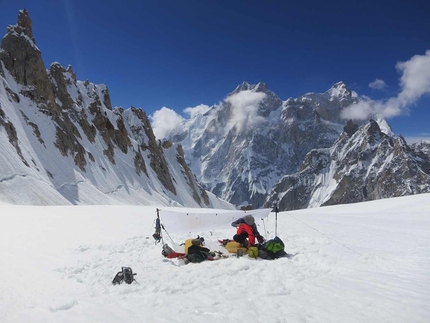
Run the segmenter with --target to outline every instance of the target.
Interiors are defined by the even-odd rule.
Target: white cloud
[[[171,109],[166,107],[164,107],[159,110],[155,111],[153,115],[150,118],[152,122],[151,124],[154,133],[157,139],[161,139],[166,138],[170,131],[178,127],[185,120],[181,116]]]
[[[430,93],[430,50],[427,50],[425,55],[416,55],[412,57],[409,61],[396,63],[396,67],[399,72],[403,73],[400,80],[401,80],[402,91],[399,95],[399,99],[406,102],[413,102],[419,99],[423,94]]]
[[[406,62],[400,62],[396,64],[396,68],[401,74],[400,83],[401,91],[396,97],[392,97],[386,100],[372,100],[368,98],[364,98],[363,102],[351,105],[342,111],[342,117],[346,119],[365,119],[370,117],[377,117],[388,118],[409,113],[409,106],[413,104],[422,96],[426,94],[430,94],[430,50],[427,50],[425,55],[416,55]]]
[[[416,136],[408,136],[404,137],[408,144],[416,143],[417,142],[424,141],[430,143],[430,133],[423,133]]]
[[[373,89],[379,90],[383,89],[387,87],[387,85],[384,80],[378,79],[374,79],[376,80],[370,83],[369,82],[369,87]]]
[[[227,102],[231,103],[232,107],[232,116],[229,122],[228,130],[235,126],[236,126],[238,131],[241,131],[244,126],[248,125],[252,126],[265,121],[265,118],[258,116],[258,110],[259,104],[266,96],[266,94],[261,92],[253,92],[249,90],[246,90],[230,96],[226,98]]]
[[[203,114],[210,110],[210,107],[206,105],[202,104],[199,105],[195,107],[189,107],[185,109],[184,108],[184,112],[190,116],[190,118],[194,118],[195,116],[199,114]]]

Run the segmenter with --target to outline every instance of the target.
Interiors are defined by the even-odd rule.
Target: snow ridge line
[[[65,183],[58,187],[60,188],[57,189],[60,189],[66,186],[78,186],[78,184],[87,182],[83,180],[80,180],[75,183]]]
[[[6,177],[4,177],[0,179],[0,183],[10,181],[16,178],[17,177],[28,177],[28,175],[24,174],[20,175],[22,174],[13,174],[13,175]]]
[[[122,188],[123,190],[124,185],[121,185],[117,186],[117,188],[112,190],[108,192],[104,192],[104,194],[113,194],[121,190]]]

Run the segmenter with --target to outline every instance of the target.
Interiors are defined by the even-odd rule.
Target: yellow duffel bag
[[[225,247],[229,253],[233,253],[236,254],[238,249],[242,249],[243,253],[243,254],[247,253],[247,249],[244,247],[239,243],[235,241],[229,241],[225,246]]]

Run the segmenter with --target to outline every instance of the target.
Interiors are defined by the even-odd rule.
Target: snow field
[[[122,206],[29,207],[1,205],[0,245],[2,264],[0,268],[0,316],[5,323],[28,322],[227,322],[250,320],[257,322],[425,322],[430,316],[430,212],[428,194],[416,196],[357,204],[280,213],[278,217],[278,234],[286,244],[286,251],[295,257],[268,261],[232,255],[228,259],[185,265],[182,260],[164,258],[161,254],[161,244],[155,245],[153,238],[155,214],[155,207]],[[164,241],[172,247],[198,235],[205,237],[207,247],[213,250],[223,250],[216,240],[233,237],[234,227],[225,230],[170,234],[172,241],[164,231]],[[136,274],[137,283],[112,286],[111,281],[122,266],[130,266]],[[273,237],[275,226],[273,213],[266,224],[267,237]]]

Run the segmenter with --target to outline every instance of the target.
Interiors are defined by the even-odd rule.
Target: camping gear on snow
[[[252,246],[248,248],[248,256],[251,258],[257,258],[258,256],[258,248],[254,246]]]
[[[188,249],[188,251],[185,257],[188,261],[189,262],[198,263],[207,260],[214,260],[215,253],[211,252],[208,248],[201,246],[200,241],[199,239],[193,239],[193,243]]]
[[[195,244],[204,246],[204,238],[199,236],[196,237],[198,238],[195,238],[187,239],[184,244],[185,252],[186,255],[188,253],[188,249],[191,245]]]
[[[168,244],[164,244],[161,252],[164,257],[169,258],[177,258],[184,257],[185,255],[185,253],[180,253],[173,250]]]
[[[260,258],[264,259],[271,260],[283,257],[287,257],[289,255],[284,251],[285,246],[283,242],[280,238],[276,236],[276,237],[272,239],[267,241],[263,244],[259,246],[258,255]]]
[[[130,284],[134,281],[138,282],[134,279],[134,275],[136,275],[136,273],[133,273],[132,269],[129,267],[122,267],[122,270],[116,274],[112,282],[113,285],[120,284],[123,282],[127,282],[125,283]]]
[[[167,244],[163,244],[162,251],[163,252],[161,252],[164,257],[169,257],[167,256],[174,252],[174,250]]]
[[[170,236],[167,232],[166,227],[172,232],[177,233],[197,231],[210,231],[216,229],[224,229],[231,226],[231,222],[238,218],[244,217],[250,215],[247,219],[251,218],[251,223],[254,218],[264,220],[270,213],[272,209],[263,209],[242,211],[220,210],[207,211],[201,212],[202,209],[195,209],[200,212],[183,212],[164,208],[156,210],[157,214],[155,232],[153,236],[157,243],[162,241],[163,245],[162,252],[163,256],[170,258],[177,257],[181,258],[184,254],[178,253],[167,245],[164,241],[161,229],[167,234],[172,241],[173,245],[176,245]],[[197,252],[190,252],[190,248],[195,249],[193,247],[207,249],[206,253],[210,252],[208,248],[201,247],[205,239],[198,237],[200,246],[193,245],[194,240],[196,245],[199,242],[195,239],[189,239],[185,242],[185,255],[190,258],[194,262],[198,262],[204,260],[215,260],[213,255],[202,254],[191,256]],[[239,247],[245,255],[248,251],[243,245],[233,241],[229,241],[225,246],[230,253],[236,253]],[[255,235],[254,240],[250,239],[255,243]]]
[[[159,243],[162,238],[161,231],[161,225],[159,217],[158,216],[156,220],[155,233],[154,232],[153,237],[155,240],[156,245],[158,243]]]
[[[238,248],[237,251],[236,255],[237,257],[238,258],[243,256],[243,252],[242,249]]]
[[[229,241],[225,246],[225,247],[229,253],[237,254],[238,249],[240,249],[241,250],[243,254],[245,254],[247,253],[247,249],[241,244],[235,241]]]

